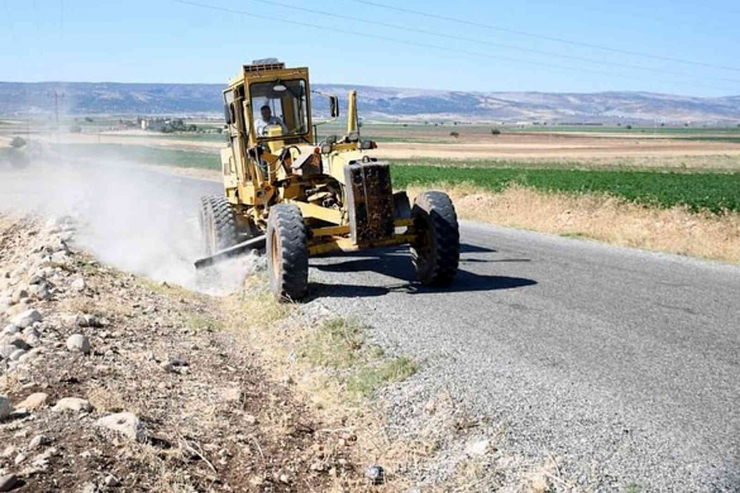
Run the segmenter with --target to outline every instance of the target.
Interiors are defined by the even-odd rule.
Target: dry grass
[[[106,413],[113,412],[118,412],[127,408],[122,395],[114,389],[105,387],[101,385],[94,384],[88,389],[87,396],[88,400],[97,411]]]
[[[740,213],[717,215],[706,213],[692,213],[684,208],[657,209],[638,205],[616,198],[603,195],[591,195],[575,196],[540,192],[514,185],[500,194],[492,194],[473,187],[460,186],[444,187],[450,194],[461,218],[506,226],[522,228],[566,236],[591,238],[613,244],[736,263],[740,263]]]
[[[288,383],[330,427],[325,433],[340,433],[345,441],[352,442],[353,461],[361,467],[372,464],[381,464],[385,467],[387,484],[371,488],[379,492],[400,491],[412,485],[403,477],[403,472],[411,470],[423,458],[429,457],[434,445],[417,440],[391,440],[386,432],[387,428],[383,412],[369,405],[364,396],[381,386],[407,377],[416,371],[416,363],[406,358],[388,358],[376,347],[366,342],[361,331],[365,329],[355,322],[334,318],[330,312],[303,313],[298,305],[278,304],[267,290],[263,276],[253,276],[247,279],[244,292],[224,299],[222,305],[226,320],[226,327],[239,333],[244,340],[245,347],[251,348],[270,369],[274,379]],[[344,491],[338,483],[334,491]],[[279,422],[272,424],[279,427]]]

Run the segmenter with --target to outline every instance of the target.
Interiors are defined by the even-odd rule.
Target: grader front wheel
[[[210,255],[234,245],[238,242],[238,228],[233,207],[224,196],[205,196],[201,198],[201,207],[199,219],[203,245],[203,250],[206,255]]]
[[[413,228],[417,235],[416,239],[411,246],[412,257],[419,281],[423,284],[435,286],[449,286],[455,278],[458,269],[460,248],[459,235],[459,229],[455,209],[449,197],[444,192],[425,192],[416,197],[411,214],[413,221]]]
[[[306,297],[308,290],[308,251],[306,227],[300,210],[296,205],[282,204],[271,207],[268,222],[266,251],[271,290],[279,301],[296,301]]]

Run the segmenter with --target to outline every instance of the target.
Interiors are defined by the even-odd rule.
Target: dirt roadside
[[[65,223],[16,220],[0,216],[0,320],[3,330],[0,339],[0,491],[38,492],[105,491],[359,491],[369,487],[362,467],[356,467],[352,451],[358,438],[342,424],[325,419],[304,403],[290,379],[278,379],[262,365],[256,350],[244,345],[236,332],[228,331],[219,300],[117,271],[70,247],[71,230]]]

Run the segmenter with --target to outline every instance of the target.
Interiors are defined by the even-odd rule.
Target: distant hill
[[[696,122],[733,123],[740,122],[740,96],[713,98],[690,97],[638,92],[608,92],[587,94],[522,92],[469,92],[323,84],[315,84],[314,89],[334,93],[345,99],[348,89],[358,89],[362,116],[367,119],[491,121],[513,122],[524,121],[540,121],[567,123],[587,123],[627,121],[642,122]],[[33,113],[40,114],[53,112],[54,102],[50,96],[55,90],[65,95],[60,100],[60,109],[69,114],[150,115],[159,114],[176,115],[221,114],[221,84],[206,84],[49,83],[14,83],[0,82],[0,115]],[[319,113],[327,111],[325,99],[318,97],[315,108]]]

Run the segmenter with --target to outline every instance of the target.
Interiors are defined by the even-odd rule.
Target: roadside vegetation
[[[366,338],[367,327],[356,321],[342,318],[330,318],[320,325],[299,348],[299,357],[304,358],[312,365],[334,370],[334,375],[345,387],[350,394],[364,397],[369,395],[384,384],[404,380],[417,372],[418,364],[408,357],[387,357],[381,348],[368,342]]]

